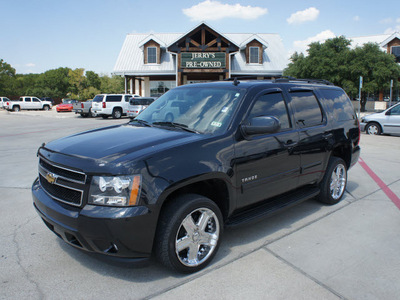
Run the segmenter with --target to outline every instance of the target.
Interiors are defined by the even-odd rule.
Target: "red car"
[[[77,103],[79,101],[77,100],[67,99],[63,99],[62,102],[64,102],[56,106],[56,111],[59,112],[71,112],[73,108],[73,103]]]

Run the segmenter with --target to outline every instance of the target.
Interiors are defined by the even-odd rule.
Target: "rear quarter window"
[[[329,110],[332,115],[334,120],[340,121],[353,120],[356,118],[353,105],[347,95],[343,90],[329,89],[320,89],[319,92],[321,95],[321,99],[325,104]]]
[[[121,102],[122,98],[122,95],[111,95],[106,97],[106,102]]]

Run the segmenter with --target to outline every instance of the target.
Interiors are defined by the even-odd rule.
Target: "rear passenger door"
[[[235,151],[236,185],[241,188],[238,197],[238,207],[243,207],[280,194],[296,187],[300,168],[300,156],[293,150],[298,142],[298,133],[292,122],[288,112],[288,106],[284,96],[280,89],[270,89],[264,91],[256,96],[252,104],[249,112],[242,123],[247,125],[253,117],[266,116],[272,116],[277,118],[280,122],[281,128],[278,132],[271,134],[256,135],[242,139],[235,144]]]
[[[299,186],[316,182],[322,176],[329,157],[330,142],[332,141],[333,135],[328,125],[327,117],[319,101],[312,90],[297,88],[290,88],[289,94],[294,112],[294,117],[296,125],[299,131],[299,142],[295,150],[300,153],[301,161],[301,165],[299,181]]]

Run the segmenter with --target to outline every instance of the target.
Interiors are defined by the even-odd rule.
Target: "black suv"
[[[34,206],[46,225],[66,242],[78,248],[121,258],[147,259],[153,252],[164,265],[182,272],[194,272],[206,266],[216,254],[224,228],[258,220],[297,203],[314,197],[326,204],[338,204],[344,193],[347,181],[347,170],[357,162],[360,152],[359,143],[360,133],[357,119],[350,100],[343,90],[324,81],[310,81],[279,79],[268,81],[237,81],[231,81],[186,85],[171,90],[155,101],[135,119],[127,124],[88,131],[51,142],[39,148],[39,175],[32,187]]]

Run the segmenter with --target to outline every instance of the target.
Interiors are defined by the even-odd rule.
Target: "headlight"
[[[131,175],[129,176],[94,176],[91,183],[89,196],[88,201],[89,204],[112,206],[130,206],[137,205],[139,198],[140,194],[141,182],[141,175]]]

